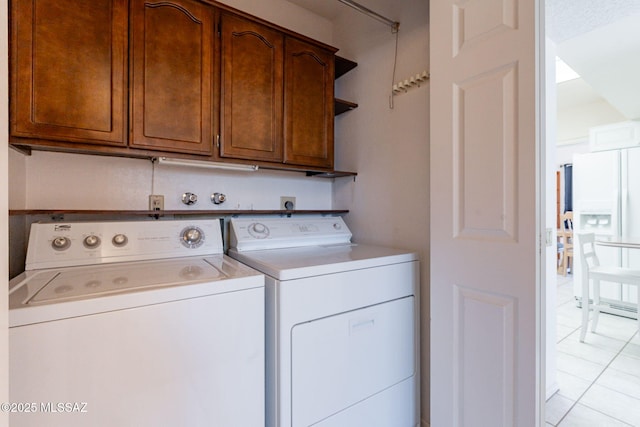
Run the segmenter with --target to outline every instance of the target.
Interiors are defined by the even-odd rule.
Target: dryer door
[[[414,296],[396,300],[297,325],[292,330],[292,426],[309,426],[340,413],[339,419],[345,415],[343,411],[356,411],[369,398],[414,376],[416,371],[415,322]],[[384,418],[391,415],[394,420],[414,418],[413,405],[399,401],[386,402],[378,407],[385,408]],[[388,414],[389,408],[406,413]],[[370,413],[372,420],[383,416]],[[395,394],[390,394],[388,399],[394,399]],[[404,400],[407,394],[402,394]]]

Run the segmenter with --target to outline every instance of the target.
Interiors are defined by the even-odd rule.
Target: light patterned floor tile
[[[588,381],[593,382],[601,372],[605,369],[605,365],[595,363],[570,354],[559,351],[557,353],[557,367],[558,371],[562,371],[578,377]]]
[[[626,341],[621,340],[600,334],[597,333],[595,334],[588,331],[585,338],[585,343],[592,345],[599,348],[617,353],[626,345]],[[580,333],[580,329],[577,329],[572,335],[567,338],[567,340],[573,340],[579,342]]]
[[[557,393],[549,399],[546,403],[545,421],[554,425],[558,423],[571,408],[575,402],[574,401]]]
[[[617,353],[617,352],[608,349],[604,349],[593,344],[586,339],[584,343],[577,340],[567,339],[557,345],[558,350],[602,365],[606,365],[613,360]]]
[[[557,323],[556,328],[557,343],[560,343],[571,335],[576,331],[576,327],[571,327],[563,325],[558,324]]]
[[[578,403],[557,426],[562,427],[627,427],[631,425],[621,421]]]
[[[605,414],[622,421],[635,426],[640,426],[640,400],[631,397],[619,392],[594,384],[588,390],[580,401],[580,403]]]
[[[609,367],[605,371],[597,380],[595,384],[611,389],[630,396],[640,400],[640,378],[623,371],[622,371]]]
[[[563,396],[576,401],[580,398],[591,384],[591,382],[583,379],[562,371],[557,371],[556,375],[559,388],[558,393]]]
[[[640,359],[622,354],[621,354],[611,363],[610,367],[619,371],[621,371],[634,376],[637,377],[640,383]]]

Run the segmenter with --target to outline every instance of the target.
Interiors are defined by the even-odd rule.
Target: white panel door
[[[535,0],[433,0],[430,4],[431,52],[431,318],[431,426],[531,426],[540,421],[536,403],[539,399],[537,359],[538,316],[536,291],[541,271],[538,238],[538,218],[543,198],[538,188],[540,134],[536,99],[542,90],[537,84],[537,15],[542,6]]]

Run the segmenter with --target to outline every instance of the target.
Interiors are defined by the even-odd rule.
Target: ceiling
[[[334,20],[341,10],[347,6],[342,4],[336,0],[286,0],[291,3],[295,4],[304,8],[312,12],[329,20]],[[366,3],[362,3],[363,5]]]
[[[601,97],[628,119],[640,119],[640,70],[640,0],[546,0],[546,35],[557,44],[557,54],[581,76],[581,79],[565,82],[558,85],[558,94],[559,108],[575,106],[581,103],[594,102]]]

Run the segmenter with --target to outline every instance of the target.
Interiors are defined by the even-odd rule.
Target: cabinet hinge
[[[216,147],[219,148],[220,148],[220,136],[221,135],[217,134],[216,139]]]

